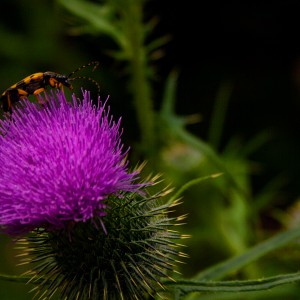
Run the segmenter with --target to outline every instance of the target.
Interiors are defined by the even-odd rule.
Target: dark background
[[[271,140],[254,154],[251,159],[260,161],[266,166],[264,175],[257,182],[254,176],[254,183],[257,188],[271,175],[282,173],[287,178],[286,195],[291,202],[299,195],[299,187],[298,178],[300,170],[299,156],[300,146],[299,140],[300,118],[300,52],[299,35],[300,23],[299,19],[300,7],[299,1],[184,1],[184,3],[177,1],[151,1],[162,19],[161,30],[172,34],[173,39],[167,47],[166,56],[162,64],[165,71],[175,66],[181,71],[178,87],[178,112],[188,114],[198,112],[202,113],[203,121],[197,125],[190,126],[191,131],[205,139],[216,93],[222,81],[230,81],[233,85],[233,91],[230,100],[222,140],[224,145],[232,135],[239,135],[241,139],[246,141],[262,130],[268,130]]]

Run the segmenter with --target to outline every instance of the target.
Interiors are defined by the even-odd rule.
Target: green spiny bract
[[[35,232],[25,239],[19,241],[24,251],[23,255],[24,263],[34,263],[32,269],[25,274],[31,276],[30,282],[36,284],[34,290],[38,298],[49,299],[58,292],[62,299],[101,299],[105,300],[116,299],[146,299],[157,295],[166,288],[162,285],[164,279],[171,279],[172,272],[176,272],[175,267],[179,257],[185,257],[184,253],[179,251],[177,240],[186,237],[171,229],[184,217],[170,217],[171,208],[179,204],[177,200],[170,203],[162,203],[161,198],[169,192],[165,190],[152,196],[147,196],[136,193],[126,193],[119,197],[109,197],[107,201],[108,209],[105,217],[84,223],[76,223],[69,226],[68,230],[52,232]]]

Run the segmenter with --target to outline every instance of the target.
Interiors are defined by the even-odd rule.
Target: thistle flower
[[[172,273],[176,272],[176,265],[185,254],[178,250],[178,240],[186,237],[171,229],[184,217],[171,217],[169,213],[180,202],[163,203],[162,199],[170,191],[164,190],[151,196],[143,187],[144,193],[125,192],[121,197],[111,196],[107,201],[110,207],[107,215],[103,217],[108,234],[96,228],[92,222],[76,223],[70,232],[60,231],[34,233],[29,236],[18,241],[18,246],[22,251],[21,256],[24,264],[31,264],[33,268],[25,274],[31,278],[30,282],[37,285],[33,290],[37,299],[49,299],[59,292],[59,299],[72,300],[100,299],[104,300],[131,299],[146,299],[165,294],[164,279],[171,280]]]
[[[130,173],[127,169],[126,157],[128,150],[124,151],[121,142],[120,119],[115,123],[109,113],[109,109],[98,100],[97,105],[93,105],[88,91],[83,91],[83,101],[78,102],[74,94],[71,103],[67,102],[63,92],[59,92],[55,95],[48,95],[49,107],[42,108],[26,100],[22,102],[21,110],[16,108],[11,118],[7,118],[0,123],[0,185],[0,228],[11,234],[17,234],[26,233],[35,228],[40,227],[51,229],[63,228],[75,222],[85,222],[97,216],[102,218],[105,214],[105,200],[108,195],[137,190],[140,186],[134,183],[138,175],[137,171]]]
[[[179,258],[185,256],[178,248],[177,240],[186,237],[171,229],[184,218],[170,216],[171,210],[179,201],[163,202],[163,198],[170,192],[165,188],[153,195],[148,191],[156,181],[157,177],[136,184],[141,167],[129,172],[126,157],[128,150],[124,152],[120,137],[120,120],[115,123],[100,101],[95,107],[91,102],[88,91],[83,93],[83,100],[78,104],[74,95],[71,104],[67,102],[63,92],[57,92],[56,97],[48,96],[49,106],[40,109],[27,101],[23,102],[22,109],[14,111],[12,119],[8,118],[1,122],[0,151],[0,206],[1,210],[0,221],[3,230],[12,234],[30,233],[17,241],[24,264],[30,264],[31,268],[27,273],[30,282],[36,285],[34,290],[39,298],[48,299],[58,293],[61,299],[70,300],[104,299],[146,299],[159,294],[164,288],[164,279],[170,280]]]

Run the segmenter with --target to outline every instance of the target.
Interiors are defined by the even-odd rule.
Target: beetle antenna
[[[97,61],[93,61],[89,63],[78,68],[69,74],[68,77],[69,78],[75,73],[76,73],[81,70],[85,68],[90,66],[94,66],[92,70],[92,72],[99,66],[99,62]],[[77,78],[79,78],[78,76]]]
[[[71,81],[78,79],[85,79],[89,81],[90,81],[96,85],[97,89],[97,92],[99,96],[100,94],[100,87],[99,83],[95,80],[89,77],[81,76],[77,76],[79,77],[75,77],[68,79]]]

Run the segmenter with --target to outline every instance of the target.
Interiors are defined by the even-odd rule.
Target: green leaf
[[[232,258],[205,270],[197,274],[192,280],[207,280],[218,279],[230,274],[240,269],[246,265],[269,253],[270,252],[287,245],[295,240],[300,238],[300,228],[297,227],[278,234],[271,238],[251,248],[241,255]]]
[[[13,282],[26,283],[28,282],[29,278],[29,277],[22,276],[16,275],[12,275],[0,274],[0,280]]]
[[[212,145],[215,150],[219,147],[223,128],[224,128],[224,123],[227,110],[228,103],[232,93],[233,88],[233,84],[230,82],[225,82],[223,83],[222,83],[219,89],[217,94],[213,112],[211,119],[211,123],[208,136],[209,136],[208,140],[211,145]]]
[[[178,117],[175,113],[175,100],[176,88],[178,76],[178,72],[174,71],[169,75],[166,85],[163,100],[163,104],[161,108],[160,115],[162,121],[165,127],[169,129],[172,135],[187,144],[193,147],[208,158],[211,164],[216,167],[219,172],[224,173],[225,177],[228,181],[242,197],[250,201],[251,201],[250,197],[247,192],[239,183],[232,172],[228,168],[225,164],[222,159],[210,145],[204,141],[197,137],[192,134],[185,129],[186,121],[185,123],[186,118]]]
[[[232,292],[230,293],[253,291],[257,291],[269,289],[285,284],[290,284],[300,280],[300,272],[270,277],[262,279],[254,280],[230,281],[209,282],[205,281],[200,281],[180,280],[176,282],[168,282],[168,286],[173,286],[180,290],[182,296],[194,292]]]
[[[213,179],[218,177],[222,175],[222,173],[215,173],[217,174],[207,175],[209,176],[204,176],[191,180],[182,186],[172,197],[169,201],[170,203],[174,201],[174,200],[178,198],[182,195],[184,191],[191,187],[200,183],[203,181],[210,179]]]
[[[59,4],[69,11],[71,13],[81,19],[87,24],[91,27],[91,33],[98,32],[98,34],[106,34],[113,38],[119,45],[124,45],[124,38],[122,32],[117,25],[118,23],[115,16],[115,12],[112,6],[102,4],[102,5],[87,1],[77,0],[71,0],[73,1],[65,0],[58,0]]]

